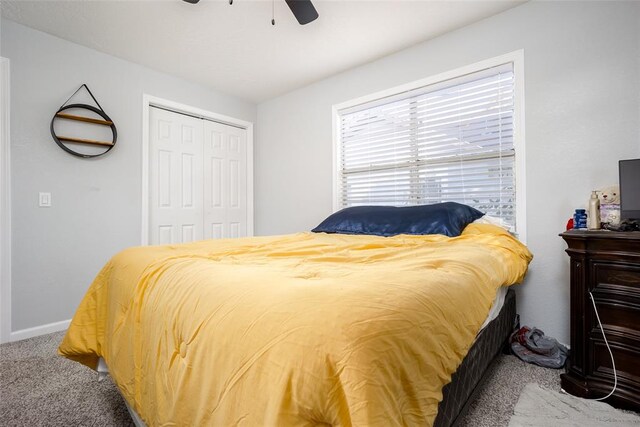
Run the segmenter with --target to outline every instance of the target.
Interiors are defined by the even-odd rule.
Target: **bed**
[[[450,382],[462,369],[475,370],[466,357],[478,347],[484,332],[509,321],[504,309],[513,305],[508,293],[500,316],[479,332],[500,288],[522,281],[531,257],[529,251],[503,228],[485,224],[467,224],[456,238],[438,234],[389,236],[309,232],[290,235],[196,242],[182,245],[130,248],[114,256],[99,273],[80,305],[58,352],[95,370],[102,359],[130,408],[149,426],[162,425],[451,425],[464,402],[454,395],[475,385],[472,380]],[[504,340],[504,332],[494,332],[491,340]],[[471,377],[481,376],[483,369],[477,368]]]

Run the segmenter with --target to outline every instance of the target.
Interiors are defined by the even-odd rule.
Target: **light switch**
[[[47,192],[40,192],[39,195],[39,206],[42,207],[51,207],[51,193]]]

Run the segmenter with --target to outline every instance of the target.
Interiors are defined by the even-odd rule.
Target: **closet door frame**
[[[247,197],[247,236],[253,236],[254,232],[253,159],[253,152],[254,140],[253,131],[254,123],[220,114],[146,94],[143,94],[142,117],[142,163],[141,167],[142,175],[142,185],[141,192],[142,196],[141,223],[141,245],[149,245],[149,205],[150,201],[149,192],[149,161],[150,133],[149,110],[152,106],[172,111],[245,129],[247,133],[246,147]]]

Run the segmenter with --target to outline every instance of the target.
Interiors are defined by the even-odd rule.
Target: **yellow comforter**
[[[457,239],[438,235],[382,237],[304,233],[282,236],[206,241],[182,245],[129,248],[113,257],[97,276],[80,305],[58,352],[95,369],[99,357],[103,357],[124,397],[149,426],[169,425],[200,426],[277,426],[327,424],[338,426],[430,425],[434,420],[442,389],[465,356],[489,310],[499,286],[521,282],[532,256],[524,245],[496,226],[471,224]]]

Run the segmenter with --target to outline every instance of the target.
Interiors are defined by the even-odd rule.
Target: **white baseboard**
[[[71,319],[62,321],[56,322],[34,327],[11,332],[10,337],[10,342],[22,340],[38,336],[60,331],[68,329]]]

